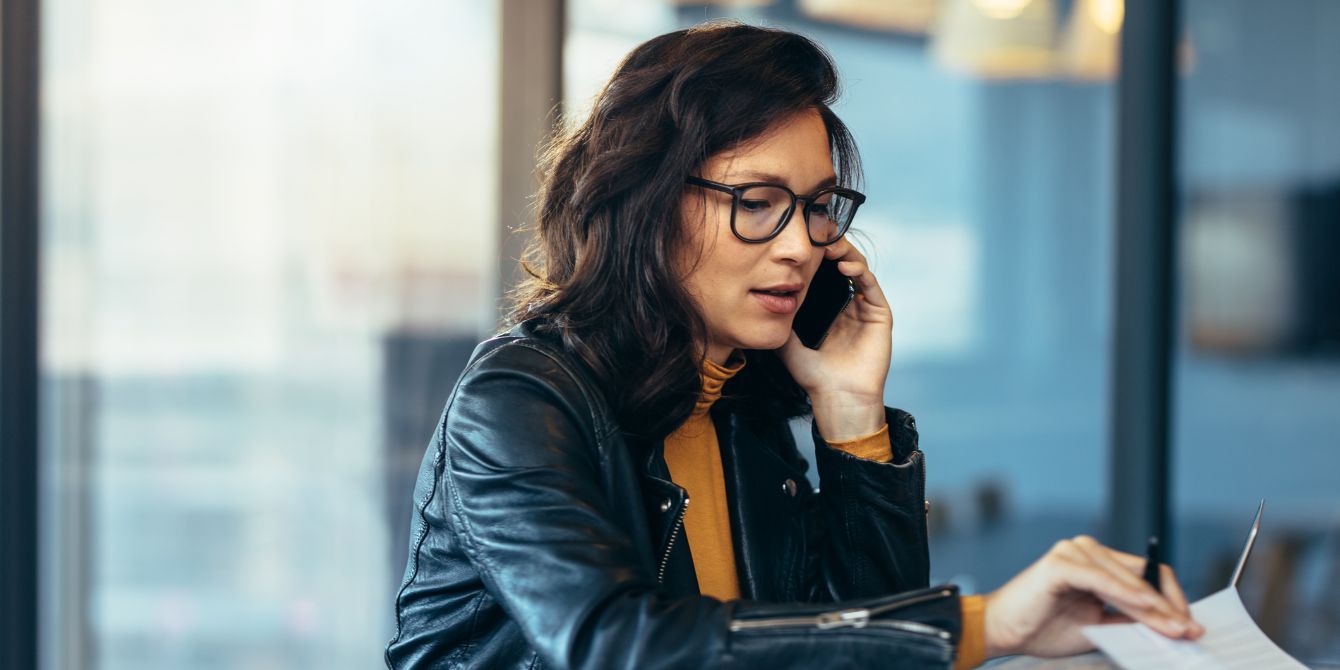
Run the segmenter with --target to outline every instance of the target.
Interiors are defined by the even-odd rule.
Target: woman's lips
[[[799,293],[792,293],[785,295],[780,295],[756,291],[750,291],[751,295],[757,299],[767,311],[777,314],[792,314],[799,308]]]

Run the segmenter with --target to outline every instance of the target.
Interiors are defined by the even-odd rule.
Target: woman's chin
[[[784,346],[788,340],[791,332],[789,328],[788,329],[773,333],[759,333],[752,337],[746,339],[738,346],[743,349],[758,350],[773,350],[778,349]]]

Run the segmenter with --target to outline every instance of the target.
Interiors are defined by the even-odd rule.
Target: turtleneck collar
[[[724,366],[709,359],[704,359],[701,375],[703,386],[702,391],[695,405],[692,415],[697,416],[706,414],[714,403],[721,397],[721,392],[726,382],[741,370],[745,365],[744,353],[737,349],[727,360]]]

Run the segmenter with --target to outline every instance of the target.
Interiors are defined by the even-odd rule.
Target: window
[[[1340,162],[1340,85],[1332,73],[1340,48],[1329,36],[1340,30],[1340,6],[1321,0],[1300,0],[1271,4],[1193,0],[1183,4],[1184,60],[1179,93],[1179,182],[1182,283],[1175,389],[1173,519],[1177,527],[1177,558],[1190,596],[1201,597],[1225,587],[1259,500],[1266,499],[1261,535],[1241,583],[1242,598],[1264,631],[1300,660],[1315,664],[1340,662],[1340,643],[1334,635],[1340,622],[1340,456],[1335,444],[1340,418],[1340,284],[1333,257],[1340,246]]]
[[[492,3],[405,1],[368,3],[46,0],[44,12],[43,338],[44,572],[44,650],[50,668],[324,668],[376,666],[393,624],[392,598],[403,568],[411,502],[402,482],[413,475],[454,376],[449,369],[459,349],[494,327],[497,19]]]

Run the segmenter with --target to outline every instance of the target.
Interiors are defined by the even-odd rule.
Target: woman
[[[988,597],[959,596],[954,586],[928,586],[923,462],[913,418],[881,404],[891,349],[891,310],[863,255],[843,236],[864,196],[857,193],[858,159],[850,134],[829,108],[838,88],[834,67],[818,46],[795,34],[734,24],[711,24],[654,38],[631,52],[596,101],[589,120],[553,144],[539,214],[532,282],[516,295],[512,330],[480,345],[457,383],[419,473],[407,574],[396,601],[397,629],[385,655],[391,668],[486,667],[622,668],[785,667],[962,668],[1003,653],[1067,654],[1088,648],[1079,627],[1125,616],[1105,613],[1104,602],[1172,637],[1195,637],[1201,633],[1170,573],[1162,596],[1137,577],[1144,561],[1082,537],[1059,543],[1041,560]],[[857,293],[816,350],[802,344],[791,328],[794,315],[825,258],[854,283]],[[811,489],[786,420],[812,413],[820,489]]]

